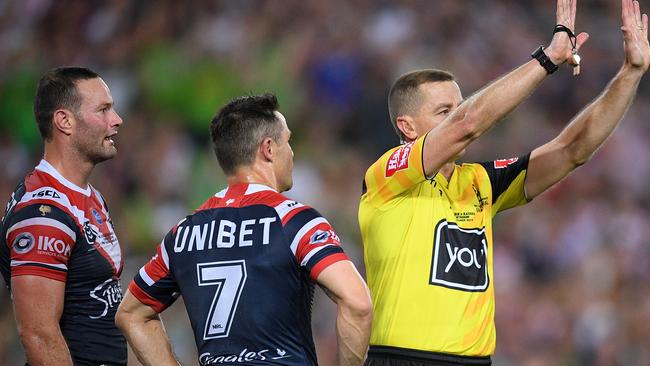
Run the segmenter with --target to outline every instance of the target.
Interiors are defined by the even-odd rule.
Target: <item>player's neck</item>
[[[81,188],[87,188],[90,175],[94,167],[94,164],[84,159],[81,159],[74,154],[68,153],[67,154],[52,146],[46,146],[43,159],[47,161],[53,167],[67,180]]]
[[[237,184],[260,184],[265,185],[274,189],[277,191],[277,182],[273,173],[273,172],[267,169],[259,169],[254,166],[248,167],[240,167],[231,175],[227,176],[227,182],[229,186]]]

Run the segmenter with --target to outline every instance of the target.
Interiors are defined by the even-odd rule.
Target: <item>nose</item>
[[[114,126],[118,126],[118,127],[123,123],[123,119],[121,118],[117,112],[118,111],[113,110],[114,114],[113,122],[112,125]]]

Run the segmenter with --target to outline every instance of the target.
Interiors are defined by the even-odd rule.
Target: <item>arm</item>
[[[439,125],[428,132],[424,148],[423,162],[426,175],[431,176],[436,172],[446,163],[453,159],[474,140],[509,113],[532,93],[546,77],[547,73],[537,60],[532,60],[491,83],[459,105],[454,112]],[[563,32],[555,33],[550,44],[544,51],[549,58],[557,65],[564,63],[571,57],[571,45],[568,35]],[[576,8],[576,0],[557,0],[556,24],[562,24],[574,30]],[[589,37],[587,33],[582,33],[577,36],[576,44],[578,49],[586,42]]]
[[[128,289],[118,309],[115,320],[118,327],[124,334],[140,362],[146,366],[152,365],[161,366],[171,365],[176,366],[180,364],[174,356],[162,322],[157,312],[147,305],[141,303]]]
[[[14,309],[20,338],[26,353],[28,363],[32,366],[51,365],[73,365],[71,356],[68,347],[59,327],[60,318],[63,310],[65,289],[65,282],[55,280],[43,277],[28,275],[12,277],[12,293],[14,304]]]
[[[338,365],[343,366],[362,365],[366,357],[372,320],[372,305],[368,288],[353,264],[348,259],[331,264],[318,275],[317,282],[325,288],[328,295],[337,305],[337,313],[336,328],[338,344]]]
[[[528,199],[532,199],[562,179],[579,166],[587,162],[597,149],[609,136],[620,122],[633,100],[640,81],[650,64],[650,48],[647,37],[648,25],[647,14],[641,15],[638,2],[630,0],[622,0],[622,13],[625,60],[622,67],[605,89],[594,101],[581,111],[557,137],[548,143],[534,150],[531,155],[525,186]]]

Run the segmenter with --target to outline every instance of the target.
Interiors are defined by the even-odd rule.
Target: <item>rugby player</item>
[[[39,130],[44,142],[44,156],[35,169],[20,182],[10,198],[0,229],[0,271],[12,295],[18,330],[29,365],[127,365],[126,341],[113,322],[122,295],[119,278],[123,265],[121,251],[104,198],[88,181],[95,165],[116,155],[114,138],[123,121],[113,107],[113,101],[109,88],[96,72],[81,67],[63,67],[48,71],[39,82],[34,103],[34,111]]]
[[[311,310],[315,283],[320,285],[337,305],[338,365],[362,365],[366,355],[372,315],[370,296],[365,283],[341,247],[339,238],[330,223],[314,209],[280,194],[292,187],[293,152],[289,142],[291,132],[273,94],[237,98],[224,107],[212,121],[211,134],[219,164],[227,176],[228,186],[210,198],[194,213],[179,222],[161,242],[153,259],[142,268],[131,283],[118,312],[116,320],[139,359],[145,365],[177,365],[158,315],[182,295],[194,333],[200,365],[318,365],[311,330]]]

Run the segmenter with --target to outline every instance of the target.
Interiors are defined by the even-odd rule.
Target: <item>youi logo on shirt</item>
[[[468,229],[460,228],[455,224],[442,220],[436,225],[433,254],[430,278],[430,284],[442,286],[465,291],[485,291],[490,283],[487,269],[487,241],[484,228],[478,229]]]

